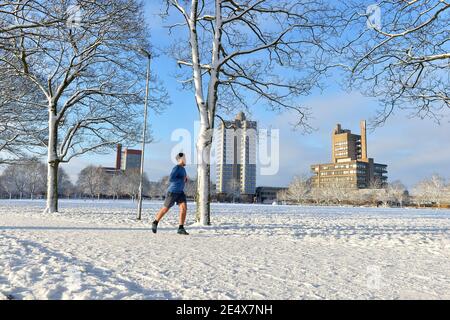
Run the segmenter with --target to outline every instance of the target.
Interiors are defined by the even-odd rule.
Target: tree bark
[[[47,204],[46,213],[54,213],[58,212],[58,179],[59,161],[48,163],[47,189]]]
[[[58,212],[58,182],[59,160],[57,154],[57,141],[58,137],[56,116],[55,112],[56,108],[52,106],[50,107],[49,124],[48,151],[48,156],[47,189],[47,203],[45,213],[54,213]]]
[[[197,208],[196,221],[202,225],[207,226],[211,224],[210,215],[210,200],[211,202],[210,193],[210,160],[212,137],[206,127],[202,125],[199,134],[197,146],[197,153],[198,167],[197,171],[198,179],[198,188],[196,200],[197,204]]]
[[[210,225],[209,185],[210,181],[210,153],[211,147],[208,143],[208,132],[210,128],[208,113],[208,107],[204,98],[200,57],[197,29],[198,7],[198,0],[192,0],[191,7],[191,13],[189,19],[190,39],[193,73],[195,92],[195,98],[200,116],[200,125],[199,136],[197,142],[197,160],[198,166],[197,170],[198,182],[198,187],[196,200],[197,204],[196,221],[204,225]]]
[[[222,5],[221,0],[216,0],[215,5],[215,10],[216,22],[214,36],[212,55],[212,70],[211,68],[206,103],[203,94],[202,75],[197,35],[196,25],[198,2],[193,0],[191,11],[191,39],[192,59],[193,63],[194,83],[196,91],[196,100],[200,116],[200,130],[197,143],[198,179],[198,188],[196,200],[197,204],[197,210],[196,219],[199,224],[207,226],[211,224],[210,213],[210,203],[211,199],[210,188],[211,181],[210,177],[211,163],[211,152],[213,137],[214,122],[217,102],[220,66],[219,66],[222,31]]]

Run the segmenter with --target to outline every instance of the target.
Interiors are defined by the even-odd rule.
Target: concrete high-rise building
[[[216,179],[217,187],[217,192],[219,199],[228,198],[244,201],[253,201],[256,191],[256,152],[257,136],[256,132],[257,128],[257,122],[247,120],[245,114],[242,112],[237,115],[236,120],[222,122],[216,135],[216,147],[217,169]]]
[[[361,121],[360,125],[361,133],[360,135],[353,134],[350,130],[343,129],[339,123],[332,134],[332,163],[312,165],[311,168],[314,174],[312,181],[314,187],[333,186],[341,186],[345,188],[368,188],[372,185],[383,187],[387,182],[387,165],[375,163],[373,158],[368,158],[366,121]]]

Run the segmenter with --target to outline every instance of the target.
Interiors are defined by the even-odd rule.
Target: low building
[[[271,204],[274,202],[279,202],[280,200],[280,193],[284,191],[287,191],[287,188],[275,187],[268,187],[262,186],[256,188],[256,202],[259,203],[267,204]]]
[[[387,165],[383,164],[375,163],[373,158],[368,158],[367,147],[367,136],[366,121],[361,121],[361,135],[354,134],[349,130],[343,129],[339,123],[332,134],[332,162],[325,164],[317,164],[310,166],[313,173],[312,183],[313,187],[338,187],[353,189],[363,189],[373,187],[384,187],[387,183]]]

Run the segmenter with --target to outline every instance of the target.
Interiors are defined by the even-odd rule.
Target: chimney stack
[[[368,161],[367,142],[367,134],[366,121],[364,120],[360,122],[361,132],[361,160],[366,162]]]
[[[122,151],[122,145],[120,144],[117,145],[116,163],[116,170],[121,170]]]

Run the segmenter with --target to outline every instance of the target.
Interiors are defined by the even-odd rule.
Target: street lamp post
[[[140,169],[140,179],[139,190],[138,209],[137,220],[142,220],[143,191],[144,170],[145,150],[146,144],[147,126],[148,110],[149,96],[150,74],[151,60],[151,56],[149,52],[143,49],[139,50],[148,60],[147,70],[146,83],[146,94],[145,98],[144,117],[144,123],[142,137],[142,149]]]

